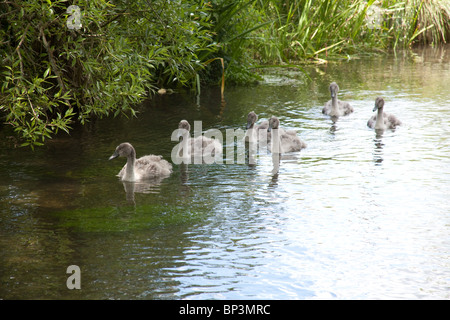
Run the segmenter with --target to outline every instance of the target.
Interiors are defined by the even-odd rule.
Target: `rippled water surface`
[[[15,141],[5,130],[0,133],[0,298],[91,299],[443,299],[450,298],[450,135],[450,50],[436,49],[383,58],[365,59],[308,67],[309,80],[295,70],[275,70],[267,73],[262,84],[251,87],[227,87],[223,104],[218,90],[204,90],[199,98],[179,93],[158,97],[140,107],[138,119],[105,119],[75,129],[70,136],[62,134],[34,152],[21,148],[13,148]],[[273,177],[271,154],[259,152],[255,167],[244,163],[176,166],[168,179],[125,185],[115,176],[125,162],[123,158],[107,161],[119,142],[132,142],[139,156],[150,153],[161,154],[168,160],[175,145],[169,138],[181,119],[202,120],[202,130],[217,128],[225,135],[227,129],[245,128],[247,112],[254,110],[262,121],[276,114],[284,127],[295,130],[309,146],[300,152],[283,155],[279,174]],[[386,111],[396,114],[404,125],[379,136],[366,127],[376,96],[384,96]],[[340,85],[339,99],[352,103],[355,113],[334,123],[320,112],[329,97],[328,84],[333,81]],[[68,290],[66,269],[70,264],[81,267],[81,290]],[[225,151],[242,152],[242,141],[224,141],[224,160],[230,160]]]

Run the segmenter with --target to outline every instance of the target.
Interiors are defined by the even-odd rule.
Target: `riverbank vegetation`
[[[257,80],[255,69],[271,66],[298,66],[305,63],[324,63],[334,60],[409,48],[415,45],[439,45],[447,42],[450,36],[450,0],[386,0],[382,1],[342,0],[187,0],[78,0],[28,0],[0,0],[0,7],[0,117],[3,126],[12,128],[22,145],[38,146],[61,130],[69,132],[74,121],[83,124],[93,118],[115,115],[135,116],[135,105],[155,94],[161,88],[200,90],[200,85],[231,83],[244,84]]]

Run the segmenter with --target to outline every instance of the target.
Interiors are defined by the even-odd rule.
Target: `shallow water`
[[[1,132],[0,159],[0,298],[9,299],[318,299],[450,299],[450,92],[450,49],[416,50],[415,54],[356,60],[306,68],[313,81],[292,70],[268,71],[262,84],[254,87],[227,87],[223,104],[218,90],[205,90],[199,98],[179,93],[158,97],[140,107],[138,119],[105,119],[75,129],[70,136],[62,134],[34,152],[23,148],[13,148],[15,141],[5,130]],[[269,153],[259,152],[256,166],[240,164],[191,165],[187,168],[177,165],[169,178],[137,184],[123,184],[115,176],[126,161],[122,158],[106,161],[120,142],[129,141],[135,146],[138,156],[151,153],[160,154],[169,160],[174,143],[169,138],[181,119],[202,121],[203,129],[245,129],[247,113],[253,109],[262,121],[276,114],[285,128],[296,129],[308,147],[300,152],[283,155],[278,176],[272,176],[272,159]],[[365,125],[372,113],[375,98],[380,95],[386,100],[385,111],[395,113],[403,123],[401,127],[378,136]],[[356,112],[334,123],[320,112],[329,97],[328,86],[333,80],[340,85],[339,98],[352,104]],[[66,269],[70,264],[81,267],[81,290],[68,290]],[[240,150],[241,142],[224,141],[225,148]]]

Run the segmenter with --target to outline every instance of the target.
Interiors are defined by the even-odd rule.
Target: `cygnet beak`
[[[114,152],[114,154],[110,156],[108,160],[111,160],[116,158],[120,155],[116,152]]]

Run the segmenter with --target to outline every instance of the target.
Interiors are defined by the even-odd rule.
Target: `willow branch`
[[[59,85],[61,89],[63,94],[66,93],[66,89],[64,84],[60,70],[59,70],[53,55],[53,51],[49,44],[47,40],[42,25],[39,30],[40,30],[40,34],[42,38],[43,44],[48,54],[50,63],[56,76]],[[68,103],[69,107],[71,107],[70,102],[66,99],[67,104]]]
[[[30,26],[30,24],[28,24],[25,29],[20,41],[18,45],[15,50],[16,50],[17,54],[18,54],[20,67],[21,74],[22,78],[24,75],[23,66],[22,57],[20,52],[20,48],[22,45],[24,41],[26,35]]]
[[[53,55],[53,51],[50,46],[45,36],[45,35],[44,31],[42,27],[40,27],[40,35],[41,35],[44,46],[48,54],[50,63],[51,64],[57,79],[59,85],[64,92],[66,91],[65,88],[64,82],[62,81],[61,74],[58,68],[55,60]]]
[[[26,27],[19,43],[15,50],[16,51],[19,58],[19,64],[20,68],[21,78],[24,79],[24,74],[23,61],[22,56],[20,52],[20,49],[25,39],[27,33],[30,26],[30,24],[29,23]],[[30,98],[28,92],[28,90],[25,90],[27,98],[28,101],[35,119],[39,118],[38,117]]]

